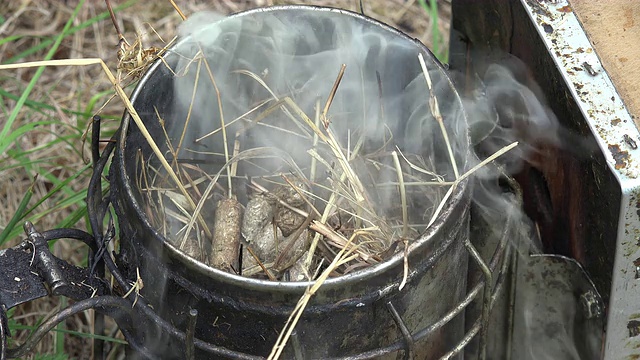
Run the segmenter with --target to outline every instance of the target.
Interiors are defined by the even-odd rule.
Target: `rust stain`
[[[633,9],[629,7],[623,7],[624,9],[624,13],[625,21],[623,25],[624,30],[634,26],[635,24],[633,13]]]
[[[634,337],[640,335],[640,322],[635,320],[630,320],[627,325],[627,327],[629,331],[629,337]]]
[[[621,121],[621,119],[620,118],[616,118],[616,119],[611,120],[611,122],[610,122],[612,126],[614,126],[618,125]]]
[[[568,5],[562,7],[560,8],[555,9],[559,12],[568,13],[568,12],[572,12],[572,8]]]
[[[612,155],[614,160],[615,160],[615,169],[619,170],[626,167],[629,160],[629,153],[626,151],[621,150],[619,145],[615,144],[615,145],[608,144],[608,148]]]

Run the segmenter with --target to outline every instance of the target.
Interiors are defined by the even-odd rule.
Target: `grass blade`
[[[442,36],[438,24],[438,7],[437,0],[429,0],[429,3],[427,5],[427,0],[418,0],[419,4],[423,8],[430,18],[431,22],[432,47],[432,51],[441,62],[446,63],[448,59],[448,49],[444,49],[444,53],[440,48]]]
[[[78,178],[79,176],[92,167],[92,164],[87,164],[77,172],[75,174],[68,177],[63,181],[59,183],[53,188],[43,197],[26,212],[25,216],[29,215],[32,212],[40,205],[49,198],[60,191],[61,189],[65,188],[71,182]]]
[[[8,118],[0,134],[1,141],[4,142],[14,123],[31,92],[37,83],[46,68],[43,66],[38,68],[26,88],[22,93],[15,106]],[[66,36],[74,21],[78,15],[85,1],[86,0],[80,0],[73,13],[51,48],[45,56],[45,60],[50,60],[54,56],[63,40]],[[5,150],[0,147],[0,154]]]
[[[31,109],[40,113],[45,114],[44,110],[55,111],[55,107],[47,104],[31,100],[26,100],[24,104]],[[0,89],[0,96],[16,101],[19,100],[19,96],[12,94],[1,88]],[[64,108],[61,108],[62,111],[67,114],[82,116],[87,116],[86,112],[76,111]]]
[[[33,188],[35,184],[35,180],[34,180],[21,201],[16,211],[11,219],[7,225],[0,234],[0,246],[9,238],[8,236],[13,230],[18,223],[23,217],[28,204],[33,194]]]
[[[25,134],[33,130],[39,126],[48,125],[59,124],[58,122],[50,121],[38,121],[40,122],[28,123],[21,126],[13,131],[9,134],[0,135],[0,154],[4,154],[7,149],[16,139]]]

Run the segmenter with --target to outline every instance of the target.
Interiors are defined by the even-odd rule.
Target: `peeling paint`
[[[615,144],[613,145],[608,145],[608,148],[612,155],[614,160],[615,160],[615,168],[619,170],[626,167],[629,160],[629,153],[626,151],[621,150],[619,145]]]

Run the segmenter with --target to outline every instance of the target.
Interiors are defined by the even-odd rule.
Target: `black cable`
[[[133,311],[130,302],[117,296],[105,295],[79,301],[72,305],[68,306],[44,321],[34,330],[31,333],[25,342],[16,348],[6,350],[8,358],[17,358],[26,355],[44,336],[61,322],[76,314],[86,310],[100,308],[104,309],[115,308],[130,313]],[[140,351],[147,351],[149,349],[141,348],[135,342],[130,345],[139,347]]]
[[[99,149],[100,132],[101,122],[101,118],[99,115],[95,115],[92,119],[93,120],[92,127],[92,143],[91,141],[92,157],[93,163],[96,164],[100,158]]]
[[[94,166],[87,191],[87,208],[89,221],[94,240],[97,246],[97,250],[89,251],[88,266],[90,268],[89,279],[93,279],[94,274],[100,278],[104,278],[105,272],[103,259],[106,252],[107,244],[103,235],[102,221],[108,205],[104,201],[102,193],[102,173],[116,145],[116,137],[120,131],[116,131],[111,140],[106,146],[100,157],[99,153],[100,120],[99,116],[94,116],[92,136],[92,154]],[[94,315],[94,331],[98,334],[102,335],[104,331],[104,315],[97,312]],[[104,346],[103,341],[94,338],[94,358],[100,359],[104,359]]]
[[[103,151],[102,155],[94,165],[93,172],[89,184],[87,192],[87,202],[89,223],[95,240],[98,246],[98,252],[94,252],[90,258],[89,263],[91,270],[92,275],[101,260],[96,255],[104,255],[104,249],[106,245],[103,240],[103,235],[102,220],[106,211],[103,205],[104,201],[102,195],[102,173],[116,145],[115,141],[110,141]],[[112,140],[115,140],[115,134]]]
[[[98,246],[93,236],[86,232],[78,229],[63,228],[59,229],[48,230],[41,232],[42,236],[48,241],[60,239],[72,239],[81,241],[84,243],[94,252],[98,251]]]

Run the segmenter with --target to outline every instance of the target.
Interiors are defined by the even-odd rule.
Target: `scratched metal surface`
[[[640,318],[640,290],[637,267],[640,257],[640,181],[639,150],[637,144],[640,140],[638,131],[628,111],[625,107],[614,85],[602,65],[587,36],[567,1],[549,3],[532,0],[523,2],[525,8],[558,67],[589,126],[594,135],[611,171],[618,181],[622,192],[612,283],[609,304],[604,359],[630,359],[640,355],[640,340],[636,319]]]
[[[480,69],[486,53],[514,55],[523,61],[531,71],[531,75],[543,90],[551,107],[563,127],[587,140],[590,144],[589,150],[561,149],[546,149],[538,169],[548,181],[555,222],[549,233],[553,236],[571,239],[575,251],[571,255],[578,259],[592,278],[605,301],[607,311],[606,338],[603,353],[603,359],[634,359],[640,357],[640,288],[638,284],[640,276],[640,168],[638,164],[640,135],[608,74],[604,71],[600,59],[567,1],[515,0],[489,0],[481,2],[469,0],[454,0],[452,4],[451,69],[469,74]]]
[[[570,359],[593,360],[599,359],[602,340],[602,331],[604,316],[601,300],[593,284],[578,263],[572,259],[555,255],[534,255],[521,260],[518,266],[516,299],[514,312],[513,347],[512,359],[528,360],[547,359]]]

